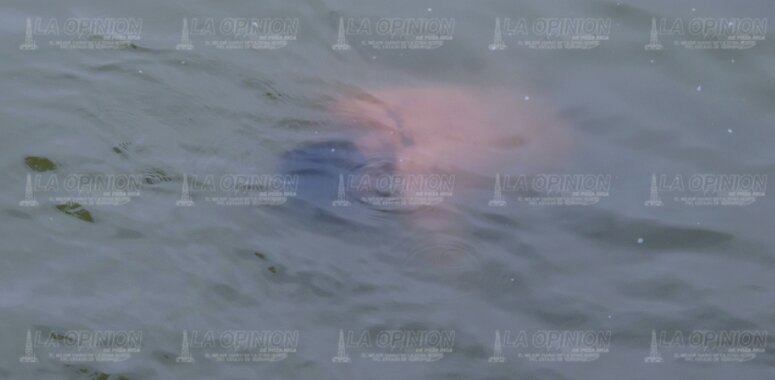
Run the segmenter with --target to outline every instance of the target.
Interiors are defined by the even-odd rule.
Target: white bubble
[[[529,101],[530,100],[530,96],[525,96],[524,99],[525,101]]]
[[[637,241],[638,244],[643,244],[644,240],[643,238],[638,238]]]
[[[701,92],[702,90],[702,86],[700,85],[698,85],[696,89],[696,91]]]
[[[732,135],[733,131],[732,129],[728,129],[727,131],[730,135],[731,133]]]

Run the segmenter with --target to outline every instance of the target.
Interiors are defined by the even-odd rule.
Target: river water
[[[0,90],[2,254],[0,262],[0,378],[19,379],[288,379],[421,379],[768,378],[774,365],[767,333],[774,327],[772,201],[766,177],[775,171],[774,54],[767,22],[775,10],[771,2],[576,1],[390,1],[366,3],[332,0],[239,2],[223,1],[43,2],[8,0],[0,8]],[[391,150],[368,138],[388,136],[370,112],[355,106],[356,118],[343,117],[331,104],[360,104],[385,104],[401,138]],[[499,130],[471,115],[498,115]]]

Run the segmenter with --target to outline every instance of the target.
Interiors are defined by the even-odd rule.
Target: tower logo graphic
[[[189,29],[187,19],[183,18],[182,30],[181,35],[180,43],[176,45],[176,50],[193,50],[194,46],[191,41]]]
[[[26,338],[25,351],[24,356],[20,357],[19,361],[22,363],[36,363],[38,360],[36,356],[35,356],[32,337],[31,331],[27,329]]]
[[[176,358],[176,362],[181,363],[193,363],[195,359],[191,356],[187,333],[184,329],[182,339],[180,355]]]
[[[659,352],[658,347],[659,346],[655,330],[652,330],[650,352],[649,356],[645,357],[644,360],[645,363],[659,363],[663,362],[663,358]]]
[[[19,50],[34,50],[39,49],[33,37],[33,31],[31,19],[27,17],[26,24],[25,39],[23,44],[20,45]]]
[[[33,189],[31,175],[29,172],[26,179],[25,194],[24,200],[20,201],[19,205],[23,207],[33,207],[38,206],[39,203],[34,199]]]
[[[337,41],[332,47],[333,50],[349,50],[351,47],[346,40],[343,18],[340,17],[339,21]]]
[[[645,203],[645,207],[659,207],[663,205],[663,203],[659,197],[657,183],[656,175],[652,173],[652,177],[650,191],[650,195],[649,199]]]
[[[339,331],[339,336],[337,352],[336,356],[332,358],[332,363],[348,363],[352,360],[347,354],[345,344],[344,334],[342,330]]]
[[[339,179],[338,192],[336,200],[332,202],[332,205],[338,207],[346,207],[350,205],[350,202],[346,198],[344,178],[340,172]]]
[[[187,176],[184,172],[181,191],[181,197],[176,203],[177,206],[185,207],[189,207],[194,205],[194,203],[190,196],[189,192],[189,188]]]
[[[503,197],[501,187],[500,178],[499,174],[496,174],[494,190],[493,199],[488,202],[489,207],[502,207],[507,205],[507,203]]]
[[[495,25],[493,42],[490,44],[488,48],[493,51],[500,50],[505,50],[508,48],[503,41],[502,36],[502,32],[500,24],[500,18],[496,16],[495,21]]]
[[[652,18],[651,30],[650,35],[650,42],[644,46],[644,50],[662,50],[663,46],[659,40],[658,35],[658,31],[657,27],[656,18]]]
[[[502,343],[499,329],[497,330],[495,332],[495,337],[493,350],[493,354],[488,360],[488,362],[493,363],[503,363],[507,361],[502,351]]]

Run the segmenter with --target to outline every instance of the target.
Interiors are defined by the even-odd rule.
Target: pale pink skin
[[[331,106],[334,115],[359,128],[354,142],[367,155],[371,152],[388,152],[395,157],[399,173],[454,173],[463,177],[467,174],[493,178],[496,173],[514,173],[556,162],[567,156],[571,141],[570,130],[557,118],[546,112],[534,101],[506,90],[492,89],[477,89],[453,86],[418,86],[414,87],[387,87],[341,98]]]
[[[332,114],[347,125],[354,126],[354,142],[366,156],[387,154],[395,160],[399,175],[410,174],[455,174],[455,202],[469,202],[459,197],[462,188],[472,186],[492,192],[495,174],[529,174],[536,171],[552,170],[553,165],[568,159],[572,140],[571,131],[562,121],[533,99],[526,100],[525,95],[502,89],[479,89],[455,86],[438,85],[434,86],[388,87],[343,96],[331,105]],[[446,207],[448,203],[413,213],[411,221],[419,230],[436,233],[428,239],[462,238],[461,223],[455,207]],[[460,258],[448,257],[452,262]]]

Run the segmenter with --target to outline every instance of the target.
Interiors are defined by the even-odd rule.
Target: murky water
[[[194,2],[8,2],[0,9],[2,169],[0,188],[2,258],[0,265],[0,378],[16,379],[324,378],[328,379],[443,378],[768,378],[773,362],[767,332],[774,327],[772,201],[766,177],[775,170],[774,53],[766,23],[775,9],[769,1],[738,2],[522,2],[406,1],[363,4],[336,1]]]

